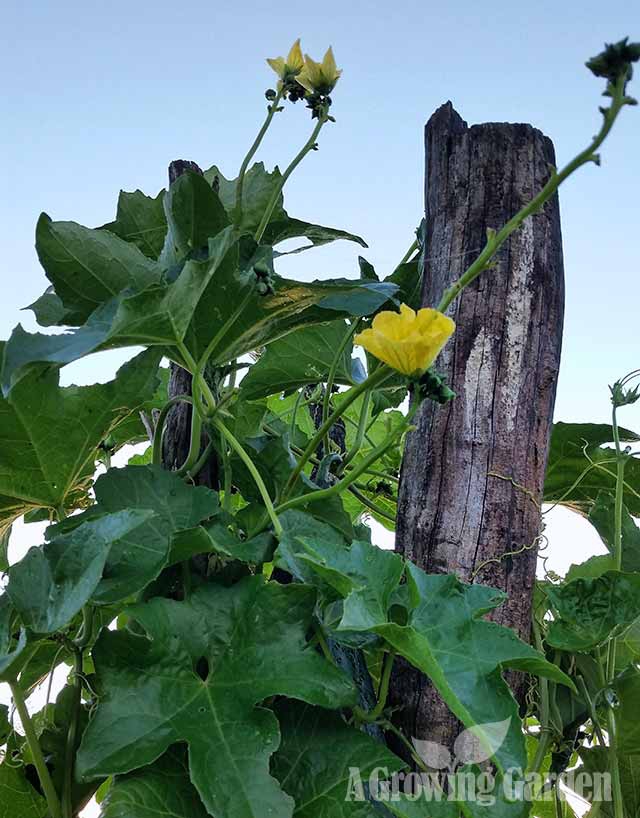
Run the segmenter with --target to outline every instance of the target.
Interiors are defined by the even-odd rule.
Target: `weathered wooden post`
[[[495,268],[484,273],[450,308],[458,330],[436,364],[458,396],[443,408],[427,402],[417,417],[417,430],[408,438],[402,470],[398,511],[396,549],[428,572],[455,572],[462,580],[498,586],[509,594],[509,601],[497,610],[494,618],[529,641],[532,596],[541,523],[540,507],[560,357],[564,298],[563,265],[558,200],[555,196],[538,215],[530,217],[499,253]],[[469,128],[448,102],[433,114],[426,127],[426,202],[427,234],[423,305],[434,306],[447,286],[463,272],[484,244],[487,228],[499,228],[545,184],[556,158],[551,140],[529,125],[487,123]],[[395,717],[406,734],[450,746],[461,728],[425,678],[405,664],[398,662],[392,685],[391,704],[404,706]],[[523,698],[525,679],[514,675],[509,680],[518,699]]]

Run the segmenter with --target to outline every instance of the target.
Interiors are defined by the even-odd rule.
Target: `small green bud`
[[[640,400],[640,385],[632,389],[625,390],[622,382],[619,381],[609,387],[611,394],[611,403],[617,408],[627,405],[631,405]]]
[[[265,91],[265,96],[267,100],[271,102],[271,101],[275,100],[277,94],[275,90],[270,88]]]
[[[603,77],[614,84],[621,76],[625,76],[627,81],[632,78],[632,64],[640,60],[640,43],[628,43],[628,36],[616,44],[605,44],[605,50],[588,61],[585,66],[596,76]]]
[[[446,403],[456,397],[456,393],[448,387],[441,375],[432,370],[427,370],[421,377],[417,384],[421,400],[431,400],[441,405]]]

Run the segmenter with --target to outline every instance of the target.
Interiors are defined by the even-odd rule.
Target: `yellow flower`
[[[300,44],[300,39],[298,38],[291,48],[287,57],[268,58],[267,62],[279,77],[282,82],[297,76],[303,68],[304,62]]]
[[[396,370],[406,375],[422,375],[434,361],[455,329],[455,321],[433,308],[420,309],[417,313],[407,305],[401,304],[399,313],[388,311],[379,312],[373,320],[371,327],[356,335],[355,341],[373,355]]]
[[[321,63],[316,62],[306,54],[305,57],[304,66],[296,78],[298,83],[304,87],[309,93],[319,93],[325,96],[332,91],[341,75],[342,70],[337,68],[333,52],[330,46]]]

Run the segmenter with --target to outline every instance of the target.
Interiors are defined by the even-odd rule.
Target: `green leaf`
[[[242,540],[230,531],[224,523],[215,521],[198,527],[179,532],[173,536],[169,561],[169,565],[181,562],[197,554],[211,554],[216,555],[226,560],[237,560],[254,565],[259,565],[271,560],[275,546],[272,534],[268,532],[264,532],[248,540]]]
[[[273,246],[288,239],[304,237],[309,239],[311,244],[290,252],[298,252],[341,239],[353,241],[364,247],[367,246],[363,239],[345,231],[313,224],[289,217],[283,206],[283,195],[280,193],[261,242]],[[273,194],[282,181],[282,175],[277,166],[271,173],[265,169],[264,164],[260,162],[253,165],[245,175],[243,185],[242,217],[239,225],[241,232],[254,234],[259,225]],[[204,177],[217,191],[221,201],[230,217],[235,217],[237,179],[227,180],[217,167],[213,166],[205,172]]]
[[[86,504],[86,494],[93,478],[97,448],[106,437],[153,395],[157,382],[156,374],[160,355],[158,351],[145,351],[120,368],[114,381],[90,386],[59,387],[56,370],[32,371],[15,386],[8,401],[0,396],[0,521],[6,524],[33,509],[44,508],[52,510]]]
[[[62,792],[65,780],[67,744],[69,728],[76,705],[76,694],[73,685],[67,684],[58,694],[54,705],[50,705],[41,712],[44,716],[42,730],[39,735],[39,742],[49,768],[53,783],[58,792]],[[95,789],[94,785],[81,782],[74,778],[72,786],[72,803],[75,815],[86,806]],[[76,750],[81,736],[89,720],[89,707],[81,703],[77,716],[78,720],[76,740]],[[35,720],[40,715],[36,713]]]
[[[282,175],[277,166],[272,172],[266,171],[264,164],[260,162],[253,165],[245,174],[243,185],[243,205],[242,218],[239,225],[240,231],[244,233],[254,233],[259,225],[273,194],[282,181]],[[205,171],[204,178],[216,190],[221,201],[228,214],[232,217],[235,212],[237,179],[227,180],[216,166],[212,166],[209,170]],[[284,196],[280,193],[271,218],[271,221],[287,217],[282,205]]]
[[[132,192],[120,191],[117,207],[116,221],[104,225],[101,229],[110,231],[126,241],[135,244],[148,258],[157,259],[162,251],[167,231],[167,224],[164,208],[165,189],[162,189],[155,198],[147,196],[139,190]]]
[[[389,775],[406,765],[382,744],[364,733],[348,727],[340,717],[316,707],[285,701],[275,706],[282,733],[282,744],[273,759],[272,772],[282,783],[283,788],[295,801],[294,818],[373,818],[378,814],[371,803],[361,800],[363,793],[358,784],[366,784],[371,773],[378,768],[386,768]],[[357,770],[357,779],[352,776],[353,770]]]
[[[367,542],[355,541],[347,549],[335,542],[323,541],[318,537],[297,537],[299,544],[299,559],[303,560],[321,580],[335,590],[344,601],[343,614],[338,630],[370,630],[389,621],[387,615],[393,593],[397,588],[404,573],[404,562],[400,556],[391,551],[385,551]]]
[[[261,296],[253,268],[240,272],[237,251],[232,228],[225,228],[209,245],[211,258],[205,262],[188,261],[177,279],[171,283],[148,288],[139,293],[117,297],[97,309],[83,327],[63,335],[28,334],[18,324],[5,348],[2,383],[5,394],[37,363],[48,363],[62,366],[99,350],[134,345],[173,347],[183,341],[197,361],[214,341],[211,358],[212,364],[222,364],[272,342],[303,325],[325,322],[330,319],[371,314],[395,292],[394,285],[341,279],[304,283],[273,277],[273,293]],[[172,358],[182,363],[179,350],[173,349]]]
[[[582,424],[556,423],[553,427],[544,488],[544,503],[562,503],[583,511],[588,511],[601,491],[615,493],[615,452],[610,449],[602,449],[602,445],[613,440],[613,431],[609,424]],[[640,461],[632,457],[627,464],[625,479],[630,488],[625,488],[624,497],[629,513],[640,516]],[[637,442],[640,437],[634,432],[620,428],[621,442]]]
[[[262,241],[273,246],[290,239],[303,237],[309,239],[310,243],[289,251],[278,253],[278,255],[286,255],[295,254],[342,239],[354,242],[366,248],[367,244],[362,238],[346,231],[314,224],[291,218],[284,211],[282,216],[276,220],[272,219],[265,230]]]
[[[420,257],[418,259],[403,263],[398,266],[391,275],[384,279],[385,282],[389,282],[398,285],[398,290],[395,297],[401,303],[405,303],[416,311],[423,307],[422,296],[423,263]]]
[[[619,754],[618,759],[624,808],[629,816],[636,818],[640,812],[640,755],[627,755]],[[609,748],[605,747],[580,748],[579,755],[583,762],[585,771],[590,774],[597,773],[607,775],[610,770]],[[603,790],[605,786],[601,786],[600,801],[594,801],[594,807],[588,815],[597,815],[601,818],[615,818],[614,811],[614,804]],[[582,796],[591,800],[591,795],[587,789]]]
[[[280,742],[277,721],[270,711],[254,706],[270,696],[285,695],[329,708],[354,705],[356,696],[351,680],[305,645],[305,633],[310,624],[314,605],[314,592],[301,585],[280,586],[252,576],[229,588],[210,585],[199,587],[183,603],[158,597],[128,613],[144,627],[149,639],[126,632],[103,631],[93,652],[97,675],[104,694],[84,735],[77,762],[78,775],[85,778],[128,772],[156,760],[173,742],[188,742],[190,777],[210,813],[231,818],[259,817],[290,818],[294,805],[269,774],[267,763]],[[127,694],[135,687],[135,699]],[[225,772],[212,776],[214,768]]]
[[[73,320],[69,312],[65,308],[61,300],[57,295],[53,287],[49,286],[42,295],[33,302],[24,308],[33,311],[37,323],[45,327],[60,325],[65,325]]]
[[[172,818],[208,818],[208,813],[189,777],[187,755],[181,747],[174,747],[152,764],[134,772],[115,778],[101,806],[100,818],[158,818],[165,815]]]
[[[209,239],[214,237],[230,223],[219,197],[202,175],[191,172],[186,172],[177,178],[171,185],[164,202],[169,230],[168,237],[179,253],[184,254],[207,246]]]
[[[63,530],[88,517],[114,514],[131,507],[148,512],[137,526],[114,540],[106,561],[104,576],[92,596],[94,603],[105,605],[122,600],[141,590],[158,576],[168,562],[172,535],[176,532],[191,528],[207,518],[216,515],[219,510],[217,494],[207,488],[189,486],[178,476],[157,466],[128,466],[121,469],[110,469],[96,481],[94,489],[97,503],[83,515],[71,518],[62,525]],[[61,526],[57,526],[46,533],[55,535]]]
[[[619,634],[640,616],[640,574],[628,574],[610,571],[599,577],[580,579],[559,586],[547,585],[545,591],[557,615],[547,634],[547,641],[550,646],[573,652],[588,652]]]
[[[374,629],[379,634],[415,667],[427,674],[450,709],[464,725],[476,734],[482,746],[492,750],[492,757],[502,772],[510,767],[525,768],[526,754],[517,705],[501,675],[502,670],[512,668],[547,677],[572,687],[572,682],[559,668],[547,662],[542,655],[519,639],[512,630],[479,618],[501,603],[506,596],[501,592],[481,585],[464,585],[453,575],[428,575],[412,564],[407,564],[407,580],[412,608],[407,625],[388,623]],[[490,737],[483,732],[484,727],[511,719],[509,730],[501,747],[494,751]]]
[[[597,496],[596,501],[589,514],[589,520],[595,527],[611,554],[614,555],[615,519],[615,496],[602,492]],[[622,570],[626,572],[640,571],[640,529],[624,506],[622,512],[622,546],[621,550],[622,564]]]
[[[50,633],[60,630],[77,614],[90,598],[100,581],[107,556],[112,544],[140,526],[150,517],[150,511],[135,509],[105,515],[97,520],[85,522],[71,533],[53,540],[40,548],[32,547],[20,562],[10,567],[7,593],[25,625],[36,633]]]
[[[300,539],[305,538],[331,544],[338,548],[346,548],[346,541],[343,535],[334,528],[326,523],[314,519],[310,514],[296,510],[289,510],[280,515],[279,519],[283,528],[283,532],[274,559],[277,565],[291,573],[296,579],[311,584],[315,583],[315,575],[311,566],[304,560],[300,559],[301,544]]]
[[[6,591],[0,597],[0,681],[10,681],[16,678],[21,668],[29,658],[30,652],[27,648],[27,633],[23,627],[16,642],[13,638],[13,624],[15,616],[15,610]]]
[[[17,761],[6,757],[0,765],[0,818],[44,818],[48,813],[47,805],[45,799],[38,793],[27,779],[24,766],[20,766]]]
[[[640,721],[638,717],[640,710],[640,671],[637,666],[631,665],[614,681],[614,689],[618,698],[618,705],[614,711],[617,725],[616,746],[619,753],[631,755],[640,755]]]
[[[295,390],[307,384],[326,381],[335,356],[348,330],[347,324],[341,319],[330,323],[307,327],[295,331],[269,345],[264,353],[250,369],[241,384],[241,392],[246,400],[253,400],[273,394]],[[348,343],[340,356],[334,381],[338,384],[353,385],[351,357],[352,343]]]
[[[170,346],[180,342],[183,338],[204,290],[236,240],[231,228],[227,228],[210,242],[210,259],[201,262],[188,261],[177,279],[171,283],[149,287],[141,292],[115,297],[93,312],[85,325],[72,332],[61,335],[28,334],[18,325],[5,347],[2,376],[3,391],[6,395],[36,364],[49,363],[61,366],[102,349],[136,345],[153,345]]]
[[[36,230],[36,249],[41,263],[66,311],[65,323],[73,325],[82,324],[96,308],[129,287],[139,290],[159,283],[162,275],[161,268],[142,253],[138,248],[106,230],[92,230],[72,222],[53,222],[44,212],[39,219]]]

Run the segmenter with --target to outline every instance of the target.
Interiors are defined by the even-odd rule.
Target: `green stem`
[[[577,677],[577,682],[583,696],[588,706],[595,733],[601,746],[605,746],[604,736],[601,729],[596,709],[592,699],[590,695],[584,678],[581,675]]]
[[[193,392],[193,403],[191,417],[190,444],[189,452],[185,461],[176,473],[180,476],[184,476],[189,474],[197,463],[200,457],[202,438],[202,430],[203,416],[201,404],[201,393],[199,387],[199,381],[194,377],[192,382]]]
[[[268,129],[282,99],[283,93],[283,89],[279,89],[274,100],[268,107],[268,112],[265,120],[243,161],[240,168],[236,188],[235,223],[240,225],[242,213],[242,202],[244,179],[249,163],[257,151]]]
[[[335,659],[332,654],[329,647],[326,639],[321,625],[315,625],[315,634],[323,654],[327,660],[331,663],[335,665]]]
[[[216,408],[216,400],[211,390],[204,377],[203,373],[184,343],[179,341],[176,346],[182,357],[182,361],[179,365],[186,365],[187,370],[190,372],[193,378],[193,384],[192,391],[195,397],[196,386],[199,389],[202,397],[206,403],[208,412],[213,413]],[[194,408],[201,412],[201,407],[194,402]]]
[[[355,334],[360,324],[360,319],[354,321],[345,334],[332,360],[328,374],[323,397],[322,412],[322,421],[323,423],[328,419],[332,392],[336,375],[340,360],[346,347]],[[324,453],[329,454],[329,435],[327,430],[324,441]]]
[[[283,533],[283,528],[279,521],[271,499],[262,478],[250,457],[246,451],[235,437],[219,419],[213,419],[212,424],[223,436],[245,464],[251,475],[259,491],[268,514],[273,524],[274,530],[279,539]]]
[[[167,401],[160,413],[156,422],[153,440],[152,461],[154,465],[161,465],[162,461],[162,446],[164,427],[168,413],[173,406],[180,402],[184,402],[193,403],[192,398],[188,395],[180,395],[174,397]]]
[[[364,394],[355,440],[353,445],[344,458],[342,465],[343,469],[351,462],[358,453],[362,445],[366,432],[370,405],[371,391],[369,391]]]
[[[383,510],[365,496],[357,487],[350,485],[348,489],[359,501],[361,503],[372,511],[377,515],[394,523],[396,522],[395,516]]]
[[[361,394],[380,385],[383,381],[391,376],[394,372],[389,367],[382,365],[377,368],[366,380],[344,394],[344,397],[339,406],[321,425],[307,446],[290,476],[283,490],[282,499],[286,500],[310,457],[314,455],[325,435],[334,423]]]
[[[392,670],[396,654],[396,651],[392,650],[385,654],[377,702],[373,710],[366,712],[357,707],[354,711],[360,720],[369,722],[376,721],[382,714],[386,705],[388,694]]]
[[[191,469],[184,476],[194,480],[199,473],[203,468],[211,456],[214,449],[214,444],[212,440],[209,441],[203,450],[198,459]]]
[[[223,469],[223,488],[224,492],[223,499],[223,510],[228,513],[231,513],[232,497],[232,474],[229,454],[226,441],[222,434],[220,435],[221,443],[221,457]]]
[[[612,778],[612,792],[613,798],[614,818],[625,818],[624,798],[622,790],[617,747],[617,742],[615,716],[613,709],[609,706],[608,709],[608,723],[609,751],[610,770]]]
[[[311,135],[307,141],[285,171],[279,183],[273,193],[254,236],[255,242],[260,243],[262,237],[270,219],[281,192],[289,177],[308,153],[316,147],[316,142],[323,125],[328,121],[326,113],[318,118],[318,122]]]
[[[22,691],[16,680],[10,683],[11,694],[24,730],[26,739],[47,803],[51,818],[62,818],[61,805],[44,758]]]
[[[620,571],[622,567],[622,523],[623,503],[624,481],[624,474],[626,462],[626,458],[621,449],[619,429],[617,419],[617,407],[614,405],[612,412],[612,426],[616,455],[617,466],[616,471],[616,478],[614,520],[614,557],[616,565],[616,569]]]
[[[253,287],[249,286],[247,291],[237,306],[214,336],[207,346],[197,365],[197,372],[200,379],[204,380],[204,369],[211,356],[220,342],[226,335],[229,329],[235,324],[247,305],[255,295],[255,291]]]
[[[295,434],[297,413],[301,403],[304,393],[304,389],[300,389],[296,398],[293,409],[290,424],[290,439],[293,440]]]
[[[83,659],[82,650],[77,648],[74,655],[73,674],[73,696],[71,704],[71,716],[66,739],[62,805],[62,812],[63,818],[74,818],[73,801],[72,796],[78,728],[81,706],[82,683],[81,679]]]
[[[287,510],[322,500],[329,499],[347,489],[363,473],[393,445],[397,437],[404,432],[404,427],[398,428],[377,447],[355,468],[345,475],[343,479],[329,487],[298,496],[280,504],[275,510],[276,514],[281,514]]]
[[[417,249],[419,248],[418,239],[416,238],[399,263],[398,267],[405,263],[409,261]]]
[[[500,230],[489,235],[484,248],[476,259],[457,281],[445,291],[437,308],[441,313],[445,311],[465,287],[474,281],[486,268],[499,249],[512,233],[519,228],[526,218],[540,210],[556,191],[562,182],[581,166],[590,162],[598,161],[596,151],[606,138],[620,110],[625,104],[624,87],[627,76],[621,76],[613,87],[613,97],[610,107],[603,111],[604,120],[601,128],[590,144],[559,172],[553,172],[549,180],[534,198],[509,220]]]

